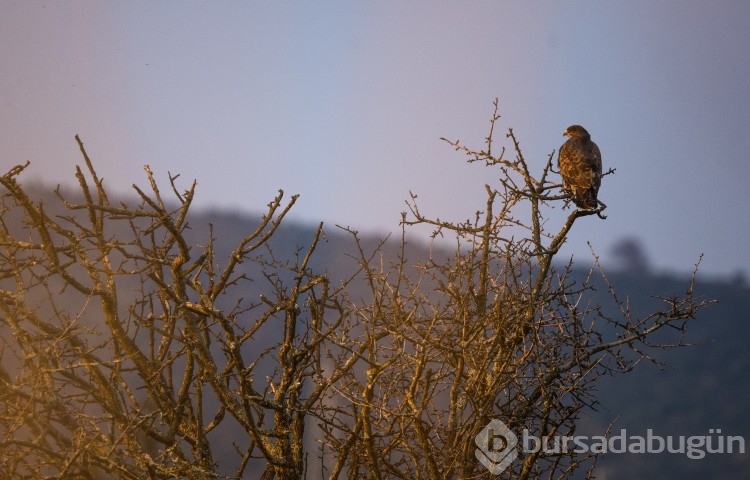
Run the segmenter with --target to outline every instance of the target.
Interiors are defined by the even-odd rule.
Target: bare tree
[[[413,225],[431,225],[434,237],[450,236],[456,243],[455,253],[447,259],[436,256],[425,261],[412,261],[403,253],[390,264],[375,253],[359,249],[359,260],[372,297],[363,302],[351,297],[347,309],[355,313],[359,337],[347,339],[361,347],[361,368],[350,368],[330,393],[332,406],[323,420],[328,431],[327,442],[336,459],[329,478],[385,478],[460,479],[493,477],[477,459],[475,437],[495,417],[516,432],[524,428],[549,441],[556,436],[573,436],[580,413],[596,404],[594,386],[601,376],[629,372],[654,347],[681,346],[686,322],[710,302],[694,298],[692,280],[683,297],[664,298],[664,308],[639,319],[632,316],[627,305],[610,290],[620,309],[616,318],[604,314],[590,281],[593,275],[604,273],[597,265],[582,282],[573,279],[573,263],[557,267],[552,262],[577,220],[594,215],[604,219],[602,204],[598,210],[573,210],[557,231],[547,231],[547,212],[568,203],[568,196],[553,179],[553,151],[537,178],[524,158],[513,130],[507,132],[512,148],[493,153],[493,135],[498,117],[496,104],[484,150],[473,150],[457,142],[448,143],[468,156],[469,163],[481,163],[499,174],[497,185],[486,185],[487,204],[472,220],[456,223],[430,218],[422,213],[413,194],[402,222],[405,229]],[[566,451],[546,448],[521,458],[505,472],[507,478],[565,478],[581,467],[593,468],[598,453]],[[656,344],[654,333],[672,326],[677,336]]]
[[[589,281],[602,270],[592,267],[587,280],[574,280],[572,263],[557,267],[553,262],[575,222],[603,211],[570,211],[559,229],[548,231],[550,212],[568,203],[568,196],[553,179],[552,154],[536,177],[510,129],[511,148],[493,152],[493,134],[498,117],[496,104],[484,150],[475,151],[454,141],[449,144],[499,175],[496,185],[487,185],[484,209],[466,222],[450,222],[423,215],[413,195],[403,216],[401,246],[393,256],[385,242],[370,248],[350,229],[357,273],[336,283],[310,266],[323,234],[322,223],[293,258],[277,258],[270,242],[297,197],[285,201],[282,192],[269,204],[260,224],[221,259],[212,227],[200,246],[187,241],[188,217],[195,185],[182,192],[170,176],[171,200],[165,199],[148,167],[149,190],[133,187],[141,201],[134,207],[112,202],[78,138],[86,168],[77,170],[78,198],[57,190],[57,209],[33,200],[16,179],[29,164],[15,167],[0,178],[3,187],[0,235],[0,471],[13,478],[279,478],[490,478],[490,474],[478,460],[475,437],[496,417],[516,431],[526,428],[542,437],[573,434],[579,414],[596,403],[593,388],[600,376],[628,372],[655,347],[681,344],[686,322],[710,302],[694,297],[692,281],[683,296],[666,298],[664,309],[636,319],[610,288],[620,310],[617,316],[606,316]],[[593,468],[597,454],[541,451],[523,456],[503,473],[508,478],[566,478],[579,468]],[[431,225],[435,235],[455,240],[455,251],[449,255],[436,248],[428,259],[409,259],[406,234],[413,225]],[[678,335],[656,344],[654,333],[671,326]]]
[[[324,276],[313,273],[307,264],[323,232],[319,227],[306,250],[294,261],[276,261],[266,245],[297,198],[284,203],[282,192],[271,202],[257,229],[241,240],[227,259],[215,258],[213,231],[202,246],[188,245],[184,234],[195,185],[180,193],[170,177],[174,207],[164,200],[148,166],[149,194],[134,185],[142,202],[135,208],[111,203],[78,137],[88,176],[79,168],[76,173],[83,201],[73,203],[57,192],[66,214],[49,216],[46,206],[31,200],[16,179],[26,166],[17,166],[0,178],[5,190],[0,224],[1,330],[0,405],[0,470],[15,478],[213,478],[225,475],[236,478],[260,470],[266,478],[302,478],[304,471],[303,441],[305,418],[325,388],[321,385],[310,387],[303,399],[302,390],[311,374],[320,344],[343,317]],[[251,279],[249,271],[266,280],[265,295],[243,296]],[[254,265],[240,271],[242,262]],[[219,445],[222,464],[217,464]]]

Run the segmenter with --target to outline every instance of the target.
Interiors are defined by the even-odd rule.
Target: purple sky
[[[418,193],[423,211],[459,221],[484,207],[484,184],[496,181],[497,172],[464,163],[464,158],[438,139],[445,136],[481,149],[495,96],[502,106],[497,141],[513,126],[531,166],[540,170],[550,152],[563,142],[562,131],[573,122],[585,125],[601,148],[606,167],[617,167],[617,174],[605,178],[600,197],[609,205],[607,221],[586,217],[570,238],[564,253],[589,262],[588,239],[605,261],[614,242],[625,236],[639,236],[658,269],[687,271],[704,251],[704,273],[715,274],[750,271],[748,206],[750,133],[743,130],[750,122],[750,3],[743,1],[672,1],[508,2],[296,2],[278,6],[269,2],[4,2],[0,16],[0,150],[5,168],[31,159],[26,178],[54,183],[73,183],[74,165],[82,162],[73,135],[80,134],[101,175],[113,191],[125,191],[133,183],[146,184],[142,166],[149,163],[165,185],[168,171],[198,181],[198,205],[259,211],[279,189],[302,195],[294,218],[343,224],[378,234],[396,230],[409,190]],[[565,214],[556,209],[550,226]]]

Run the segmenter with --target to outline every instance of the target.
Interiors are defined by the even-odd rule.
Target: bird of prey
[[[597,195],[601,183],[602,171],[601,153],[597,145],[592,141],[588,132],[585,128],[579,125],[571,125],[562,134],[570,138],[559,149],[558,164],[564,187],[570,192],[573,201],[580,209],[592,210],[598,207]]]

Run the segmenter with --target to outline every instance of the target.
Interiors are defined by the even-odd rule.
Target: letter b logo
[[[494,475],[499,475],[515,460],[518,455],[517,448],[518,440],[516,435],[501,421],[497,419],[493,419],[475,438],[475,443],[478,447],[475,451],[475,457]]]

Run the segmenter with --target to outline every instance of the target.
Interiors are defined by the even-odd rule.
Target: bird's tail
[[[596,209],[598,205],[596,192],[592,190],[586,190],[581,196],[578,200],[577,204],[579,208],[591,210]]]

